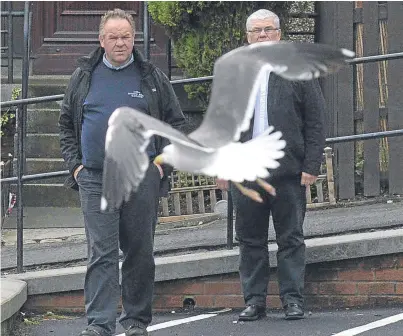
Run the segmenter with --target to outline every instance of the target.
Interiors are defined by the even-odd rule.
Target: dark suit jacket
[[[267,109],[268,111],[268,123],[283,133],[283,139],[286,140],[285,156],[279,160],[281,166],[271,172],[271,179],[298,175],[304,172],[317,176],[319,173],[325,142],[325,102],[319,84],[317,80],[292,82],[284,79],[272,73],[269,78]],[[241,135],[240,141],[244,142],[252,138],[253,126],[254,121],[252,118],[249,130]]]

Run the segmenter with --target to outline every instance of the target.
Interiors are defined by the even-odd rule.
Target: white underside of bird
[[[187,135],[168,124],[144,113],[128,107],[121,107],[114,111],[110,117],[106,138],[102,201],[101,210],[116,208],[129,199],[132,193],[136,191],[144,177],[149,165],[149,159],[146,150],[152,136],[157,135],[168,139],[172,143],[164,148],[162,154],[155,158],[155,163],[166,163],[181,171],[212,176],[231,181],[245,194],[245,189],[239,182],[246,181],[255,181],[270,193],[268,186],[262,179],[267,178],[271,169],[279,169],[278,161],[284,154],[283,150],[286,145],[280,130],[274,131],[272,126],[258,136],[244,143],[239,143],[240,135],[249,129],[254,112],[256,97],[264,72],[269,70],[288,80],[310,80],[336,71],[344,64],[346,59],[355,56],[351,51],[313,43],[279,42],[263,42],[236,49],[222,56],[215,62],[213,84],[209,104],[202,123],[196,130]],[[260,201],[255,194],[254,199]]]
[[[162,162],[168,163],[181,171],[206,175],[235,182],[254,181],[258,178],[266,178],[270,175],[268,169],[275,169],[279,167],[278,159],[282,158],[285,154],[282,150],[286,146],[286,142],[280,139],[282,135],[280,131],[274,132],[274,127],[271,126],[257,137],[244,143],[232,142],[224,146],[217,149],[211,149],[211,152],[198,151],[197,161],[191,153],[195,150],[177,143],[166,146],[163,150],[161,157]],[[261,154],[266,152],[266,156]]]

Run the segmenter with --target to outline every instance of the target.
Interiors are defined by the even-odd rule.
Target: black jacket
[[[268,113],[268,123],[283,133],[283,139],[286,140],[285,156],[279,160],[280,164],[279,168],[271,171],[271,179],[279,178],[298,175],[304,172],[316,176],[319,174],[325,143],[325,102],[319,84],[317,80],[305,81],[289,81],[272,73],[269,78],[267,107]],[[251,139],[254,122],[252,118],[249,130],[241,135],[241,143]]]
[[[59,121],[60,135],[60,143],[62,155],[68,167],[70,174],[65,182],[65,186],[78,189],[77,184],[73,176],[73,172],[81,163],[82,158],[81,145],[81,137],[83,114],[83,103],[90,86],[92,72],[98,63],[102,61],[104,52],[103,48],[99,47],[89,55],[78,59],[78,67],[72,75],[63,99]],[[131,66],[135,66],[139,67],[141,74],[141,90],[144,95],[149,107],[150,115],[169,124],[178,129],[184,125],[185,119],[174,91],[168,79],[162,71],[149,62],[144,60],[140,53],[133,49],[134,61]],[[169,189],[169,177],[172,170],[171,166],[163,166],[164,173],[164,177],[161,182],[161,196],[166,196]],[[162,150],[169,142],[166,138],[155,136],[155,144],[158,155]]]

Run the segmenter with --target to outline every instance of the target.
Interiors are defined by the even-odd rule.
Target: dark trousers
[[[266,300],[269,277],[268,232],[270,214],[272,215],[278,248],[277,257],[278,278],[280,293],[280,298],[283,304],[296,303],[303,306],[303,295],[305,268],[305,247],[303,231],[303,224],[306,208],[306,187],[300,185],[300,177],[294,177],[271,182],[276,189],[276,197],[271,196],[255,183],[246,183],[245,185],[260,192],[264,199],[264,203],[258,203],[241,194],[233,185],[231,189],[236,209],[236,239],[239,243],[240,249],[240,257],[239,272],[245,303],[266,306]]]
[[[158,169],[154,164],[150,164],[148,171],[137,193],[133,194],[128,202],[122,205],[121,209],[110,213],[104,213],[100,211],[100,204],[102,189],[102,171],[84,168],[79,173],[77,178],[84,217],[88,248],[88,262],[84,288],[86,312],[89,328],[94,329],[106,336],[114,334],[119,300],[121,293],[123,310],[119,322],[125,328],[135,324],[146,326],[152,321],[152,302],[155,272],[155,266],[153,252],[153,243],[155,228],[157,221],[158,198],[160,181]],[[122,276],[121,289],[119,285],[119,245],[123,253]]]

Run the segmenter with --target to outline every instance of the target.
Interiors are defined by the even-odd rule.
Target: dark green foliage
[[[7,110],[1,111],[1,126],[0,135],[1,137],[5,135],[14,135],[15,117],[15,115],[14,108],[8,108]],[[12,91],[11,100],[17,100],[19,97],[21,93],[21,88],[15,87]]]
[[[264,2],[249,2],[243,1],[239,2],[219,1],[210,2],[200,1],[169,1],[165,2],[161,1],[156,2],[152,1],[148,4],[151,17],[155,23],[163,26],[173,42],[175,58],[179,67],[184,70],[186,77],[198,77],[212,75],[215,60],[223,54],[235,48],[243,45],[246,41],[246,30],[245,26],[247,17],[255,11],[262,8],[268,9],[279,15],[283,30],[286,16],[293,2],[284,1]],[[191,98],[198,98],[206,107],[210,91],[210,84],[187,85],[185,88]]]

